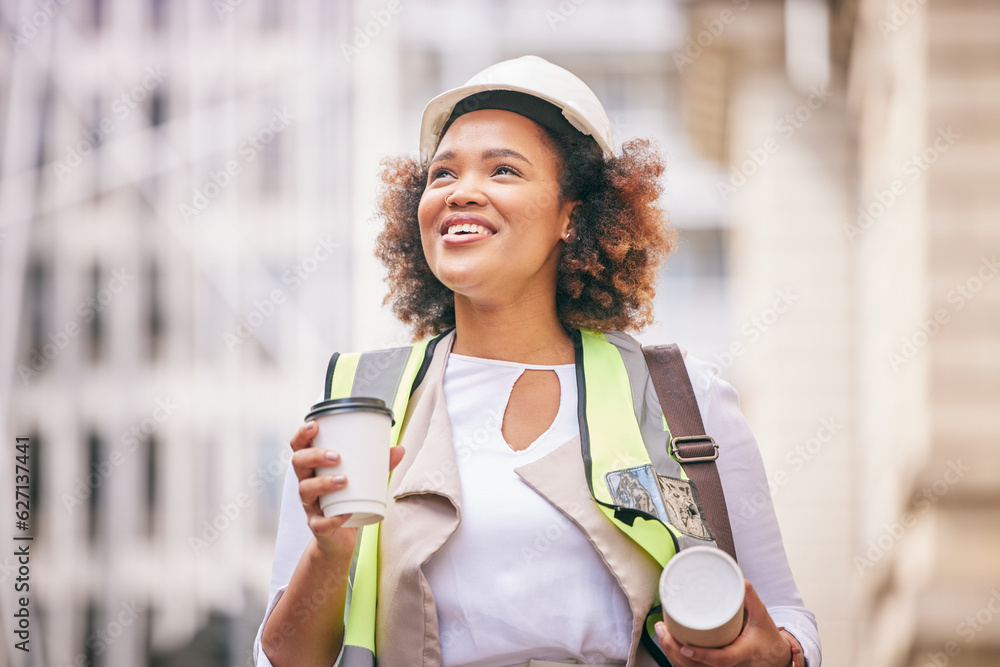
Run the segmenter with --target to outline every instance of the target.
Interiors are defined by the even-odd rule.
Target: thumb
[[[766,607],[759,597],[751,583],[745,579],[745,588],[744,607],[746,611],[748,625],[755,625],[760,622],[762,614],[766,616]]]
[[[405,449],[401,446],[395,446],[390,449],[390,460],[389,467],[390,471],[396,468],[405,456]]]

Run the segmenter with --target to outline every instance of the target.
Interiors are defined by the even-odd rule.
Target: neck
[[[575,358],[572,339],[557,317],[553,295],[549,298],[526,298],[506,303],[485,305],[473,302],[463,295],[456,295],[456,335],[453,351],[463,355],[529,364],[558,364],[573,363]]]

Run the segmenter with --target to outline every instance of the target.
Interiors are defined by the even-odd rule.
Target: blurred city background
[[[769,488],[732,511],[752,518],[754,502],[773,497],[798,585],[819,622],[827,666],[972,667],[1000,665],[1000,266],[1000,4],[993,0],[494,0],[0,0],[0,420],[4,449],[0,457],[0,664],[26,667],[245,666],[265,606],[287,442],[319,392],[330,352],[386,347],[409,339],[382,305],[382,273],[372,256],[372,208],[380,156],[416,153],[419,116],[426,101],[498,60],[533,53],[568,68],[588,83],[605,103],[619,142],[633,136],[656,138],[668,162],[663,203],[682,237],[661,274],[654,325],[640,336],[644,342],[674,342],[715,363],[738,390],[768,467]],[[30,653],[17,649],[19,566],[14,549],[30,543]],[[30,439],[30,528],[15,524],[17,437]]]

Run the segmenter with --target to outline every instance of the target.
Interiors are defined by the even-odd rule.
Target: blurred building
[[[701,291],[682,305],[695,316],[680,319],[707,353],[723,332],[722,206],[709,198],[682,196],[685,190],[711,191],[710,171],[680,135],[676,77],[669,55],[683,37],[682,13],[671,3],[634,2],[625,10],[601,2],[586,10],[533,3],[427,3],[420,11],[377,2],[124,2],[36,3],[8,1],[0,4],[7,48],[0,57],[5,89],[2,264],[4,434],[32,440],[33,651],[9,653],[18,665],[245,665],[266,598],[279,490],[288,455],[287,440],[317,394],[330,351],[398,344],[407,337],[379,305],[384,291],[370,250],[375,227],[369,222],[381,155],[415,152],[419,115],[426,100],[498,59],[536,52],[576,71],[606,100],[619,136],[653,135],[692,166],[677,172],[676,220],[693,228],[688,261],[667,277]],[[5,610],[14,608],[9,585],[0,590]]]
[[[4,99],[2,289],[4,435],[32,437],[32,653],[5,650],[17,665],[244,665],[266,587],[288,439],[320,388],[323,365],[330,352],[350,340],[349,311],[355,296],[351,290],[352,132],[349,70],[336,44],[348,33],[350,7],[337,3],[102,1],[78,2],[2,2]],[[5,627],[13,588],[2,585]],[[3,489],[14,473],[5,456]],[[13,514],[13,497],[1,500]]]
[[[700,2],[689,5],[689,33],[706,42],[685,74],[688,125],[707,155],[715,155],[727,172],[719,193],[731,200],[732,349],[716,360],[730,363],[747,414],[762,447],[790,558],[804,596],[819,618],[827,665],[994,665],[1000,663],[1000,566],[995,556],[998,504],[996,404],[1000,395],[1000,292],[997,281],[998,150],[1000,146],[1000,5],[972,0],[801,2]],[[704,36],[728,12],[736,15],[718,35]]]
[[[1000,653],[1000,572],[987,543],[997,522],[996,425],[990,410],[1000,396],[996,267],[997,162],[990,159],[1000,139],[1000,8],[987,0],[806,0],[403,2],[89,0],[71,3],[0,0],[3,157],[0,191],[0,403],[5,441],[32,438],[32,654],[10,650],[11,558],[0,556],[1,627],[13,665],[246,665],[266,598],[279,492],[291,434],[317,395],[330,351],[391,346],[408,338],[380,306],[383,290],[370,246],[377,227],[370,221],[380,156],[415,152],[420,111],[427,100],[497,60],[534,52],[574,71],[604,100],[619,139],[647,135],[659,140],[669,163],[664,203],[683,241],[663,272],[655,323],[642,340],[675,340],[715,363],[737,386],[764,455],[789,554],[806,602],[818,614],[827,663],[913,666],[995,664]],[[11,456],[0,459],[4,489],[14,474]],[[4,551],[16,529],[0,523]],[[2,497],[0,515],[13,514],[13,498]],[[752,522],[752,505],[734,511]]]

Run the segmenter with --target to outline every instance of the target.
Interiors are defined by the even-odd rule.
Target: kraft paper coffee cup
[[[362,397],[354,397],[322,401],[313,405],[305,420],[316,420],[318,431],[311,446],[337,451],[340,455],[340,463],[336,466],[320,466],[316,468],[316,476],[343,474],[348,479],[345,488],[320,496],[320,505],[325,517],[347,514],[352,515],[343,526],[357,527],[381,521],[384,516],[387,499],[391,426],[394,422],[392,413],[381,399]]]
[[[728,645],[738,637],[743,626],[745,585],[743,574],[735,560],[722,550],[714,547],[698,546],[682,550],[669,561],[661,576],[659,584],[664,620],[670,633],[679,643],[701,647],[716,648]]]

